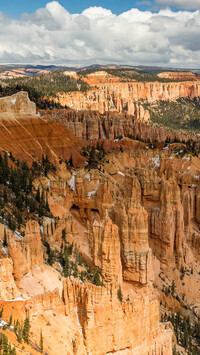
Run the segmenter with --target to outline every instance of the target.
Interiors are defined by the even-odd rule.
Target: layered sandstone
[[[128,115],[124,113],[119,114],[115,112],[107,112],[103,115],[101,115],[95,111],[81,111],[77,112],[74,110],[65,109],[58,111],[56,110],[46,111],[46,116],[50,119],[60,123],[64,125],[78,138],[86,140],[105,139],[113,140],[120,137],[126,137],[131,136],[137,138],[138,137],[144,140],[149,139],[152,141],[164,142],[168,136],[173,141],[176,137],[182,140],[197,139],[190,135],[185,135],[178,132],[171,132],[159,127],[153,127],[150,125],[137,121],[137,115],[135,116]]]
[[[109,353],[124,354],[146,355],[152,352],[156,355],[162,353],[166,355],[172,354],[171,337],[171,331],[159,323],[159,318],[158,305],[156,299],[151,299],[148,295],[143,298],[137,298],[132,302],[126,302],[120,303],[117,297],[117,288],[113,285],[108,285],[104,288],[83,284],[74,280],[69,280],[64,283],[63,297],[66,308],[66,314],[69,315],[73,309],[76,309],[77,318],[83,333],[86,352],[92,354],[101,355]]]
[[[178,80],[182,81],[187,80],[197,80],[198,78],[195,74],[189,71],[179,71],[175,72],[167,72],[159,73],[158,76],[160,78],[168,79],[173,80]]]
[[[28,93],[26,92],[21,91],[16,94],[12,95],[12,96],[0,98],[0,119],[3,120],[1,119],[11,120],[20,116],[36,116],[36,106],[34,102],[30,101],[29,96],[28,98]]]
[[[159,143],[156,149],[150,149],[146,144],[128,139],[116,141],[105,140],[106,157],[101,163],[101,170],[72,169],[67,170],[63,161],[71,152],[79,157],[83,143],[60,124],[38,117],[23,117],[11,123],[3,120],[1,138],[1,148],[8,151],[13,150],[12,140],[6,132],[11,132],[15,140],[15,157],[31,158],[32,153],[38,159],[43,152],[50,152],[57,163],[57,171],[33,183],[49,189],[49,203],[53,216],[49,218],[43,218],[41,227],[34,221],[29,221],[26,227],[25,238],[18,233],[8,233],[8,250],[1,251],[0,268],[4,276],[0,281],[3,298],[16,296],[14,287],[20,286],[20,294],[27,296],[38,295],[27,300],[0,301],[5,307],[5,320],[8,322],[12,311],[14,319],[24,319],[28,312],[31,320],[31,341],[38,346],[41,328],[45,339],[44,350],[50,354],[107,354],[111,353],[133,355],[172,355],[172,334],[165,324],[159,324],[159,310],[157,296],[152,285],[156,284],[161,293],[163,284],[169,288],[173,279],[181,294],[185,293],[185,304],[198,313],[198,305],[194,303],[198,298],[198,278],[200,206],[199,178],[200,166],[198,157],[180,156],[175,153],[176,144],[165,147]],[[52,266],[62,271],[62,265],[58,263],[65,243],[73,244],[73,251],[69,261],[76,261],[74,250],[78,250],[90,267],[95,267],[101,275],[105,287],[97,287],[90,283],[68,278],[64,282],[62,298],[58,290],[52,291],[54,283],[62,290],[62,276],[55,271],[53,277],[50,266],[45,266],[43,277],[43,264],[47,257],[40,239],[48,242],[58,261]],[[124,115],[122,120],[120,115],[105,114],[104,124],[99,126],[98,114],[79,114],[70,113],[74,126],[82,137],[98,137],[103,126],[108,139],[131,131],[134,117]],[[185,275],[186,287],[182,283],[179,271],[182,267],[193,268],[193,277]],[[140,123],[135,125],[142,136],[157,134],[147,126]],[[120,302],[117,295],[120,284],[125,301]],[[89,132],[90,126],[84,122],[94,117],[94,124]],[[79,271],[86,271],[84,265],[78,265]],[[159,140],[165,134],[160,129]],[[58,285],[54,280],[55,276],[59,280]],[[61,235],[65,229],[65,238]],[[1,229],[1,240],[4,235]],[[170,301],[162,297],[166,303]]]
[[[160,100],[168,101],[172,100],[176,100],[181,97],[187,97],[194,98],[200,96],[200,83],[197,81],[184,81],[182,82],[163,83],[159,82],[134,82],[106,83],[99,85],[96,89],[94,88],[86,92],[81,92],[59,93],[57,96],[57,100],[61,105],[66,106],[75,110],[88,110],[97,111],[103,114],[108,111],[117,112],[119,113],[124,112],[131,115],[135,115],[140,120],[145,121],[149,121],[149,112],[143,109],[141,113],[142,108],[138,101],[142,100],[151,103]]]
[[[30,270],[42,267],[43,261],[43,248],[41,240],[39,224],[35,221],[29,221],[26,225],[25,233],[24,237],[15,236],[10,234],[8,240],[8,255],[12,258],[13,262],[13,273],[15,280],[20,281],[23,275],[29,272]]]

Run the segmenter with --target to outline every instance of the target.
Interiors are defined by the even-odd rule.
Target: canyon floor
[[[157,355],[200,354],[200,174],[199,107],[200,85],[199,78],[191,73],[162,73],[150,77],[129,71],[124,78],[124,71],[111,71],[42,73],[41,86],[44,91],[49,79],[54,80],[49,95],[43,96],[43,92],[33,93],[30,85],[36,85],[40,77],[6,80],[0,92],[0,319],[0,354],[36,354],[43,353],[51,355],[65,354],[90,355]],[[54,95],[59,81],[60,88],[67,84],[73,91],[59,91]],[[38,105],[31,101],[25,88]]]

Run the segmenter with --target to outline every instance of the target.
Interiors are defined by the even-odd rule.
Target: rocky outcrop
[[[108,282],[112,282],[118,285],[122,284],[122,271],[121,258],[120,243],[118,231],[118,226],[114,225],[109,217],[106,217],[104,224],[99,222],[95,221],[93,225],[93,240],[91,244],[91,248],[93,256],[94,265],[99,268],[102,274],[105,281]]]
[[[43,247],[41,241],[40,231],[39,224],[35,221],[30,221],[26,224],[25,237],[21,237],[12,235],[9,235],[8,242],[8,255],[12,258],[13,262],[13,272],[15,280],[19,281],[23,276],[31,270],[42,267],[43,263]]]
[[[82,110],[97,111],[102,114],[108,111],[122,113],[120,112],[125,112],[128,114],[136,116],[139,121],[148,121],[150,116],[148,111],[145,110],[140,106],[139,101],[143,100],[144,101],[150,103],[160,100],[168,101],[172,100],[176,100],[181,97],[185,97],[194,98],[200,96],[200,83],[197,81],[184,81],[182,82],[165,83],[157,82],[124,82],[98,85],[98,89],[92,89],[86,92],[81,92],[59,93],[57,100],[61,105],[66,106],[75,110]]]
[[[11,120],[17,117],[22,116],[36,116],[36,106],[34,102],[30,101],[29,96],[28,98],[28,93],[26,92],[21,91],[11,96],[0,98],[0,120],[2,119]]]
[[[66,308],[66,315],[71,314],[72,310],[76,312],[78,321],[82,329],[87,354],[93,352],[95,348],[95,355],[101,355],[111,353],[133,355],[146,355],[150,353],[168,355],[172,355],[171,335],[171,331],[159,323],[158,303],[155,299],[151,299],[148,295],[143,298],[137,298],[132,302],[120,302],[117,297],[117,291],[116,286],[108,284],[104,287],[97,287],[93,285],[86,284],[82,284],[78,281],[72,280],[66,280],[64,284],[63,297]]]
[[[142,138],[143,140],[150,139],[152,142],[156,140],[163,143],[168,136],[172,141],[176,137],[182,140],[197,139],[189,135],[185,135],[178,132],[173,132],[157,127],[153,127],[147,124],[137,121],[136,117],[123,113],[119,114],[114,112],[107,112],[103,115],[101,115],[95,111],[81,111],[77,112],[73,110],[64,109],[59,111],[56,110],[46,111],[46,115],[51,119],[64,125],[77,137],[84,140],[107,139],[111,140],[123,136],[131,136],[137,138]]]
[[[0,281],[0,299],[7,299],[14,298],[18,296],[19,292],[14,281],[13,274],[13,264],[12,259],[3,257],[5,258],[0,258],[0,276],[1,274]]]
[[[189,71],[179,71],[175,72],[175,71],[173,72],[163,72],[158,74],[158,77],[161,78],[173,80],[178,80],[182,81],[187,80],[197,80],[198,78],[195,74]]]
[[[76,137],[71,134],[67,128],[54,122],[50,122],[38,116],[29,116],[21,114],[12,116],[12,112],[7,114],[2,113],[2,119],[0,119],[0,133],[1,149],[8,152],[12,151],[14,157],[32,164],[33,160],[41,160],[42,154],[47,155],[56,166],[59,162],[59,157],[69,160],[70,156],[73,155],[74,166],[78,166],[84,163],[85,158],[81,156],[80,152],[82,144]],[[15,116],[15,120],[11,118]]]

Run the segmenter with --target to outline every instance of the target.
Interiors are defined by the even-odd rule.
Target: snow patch
[[[93,196],[97,191],[99,184],[99,180],[98,180],[95,187],[95,190],[88,192],[87,195],[88,198],[92,198],[90,197]]]
[[[22,235],[17,231],[16,230],[14,234],[15,236],[16,237],[21,240],[22,239]]]
[[[30,299],[30,298],[25,299],[20,297],[17,298],[9,300],[2,300],[0,301],[9,302],[22,301],[26,301]]]
[[[78,313],[78,309],[76,306],[74,309],[77,320],[78,325],[81,327],[79,330],[79,331],[82,335],[82,329],[81,325],[80,320]]]
[[[9,324],[5,322],[6,321],[0,320],[0,327],[4,327],[2,326],[7,325]]]
[[[7,247],[3,247],[2,249],[4,253],[8,256],[8,248]]]
[[[91,180],[91,178],[89,172],[86,176],[85,174],[85,178],[87,178],[90,182]]]
[[[125,176],[125,174],[120,171],[118,171],[118,175],[119,174],[123,176]]]
[[[74,192],[75,192],[75,176],[73,175],[72,177],[68,182],[69,185]]]
[[[16,103],[16,98],[11,101],[13,105]]]
[[[159,155],[156,155],[156,157],[152,158],[152,162],[154,163],[155,167],[160,167],[160,159]]]

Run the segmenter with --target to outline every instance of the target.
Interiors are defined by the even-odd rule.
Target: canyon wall
[[[105,139],[113,140],[119,137],[126,137],[131,136],[137,138],[137,136],[145,141],[147,139],[153,142],[153,141],[164,142],[168,136],[172,141],[176,137],[182,140],[197,139],[190,135],[186,135],[173,131],[171,132],[159,127],[153,127],[150,125],[137,121],[136,117],[123,113],[119,114],[115,112],[107,112],[103,115],[101,115],[95,111],[81,111],[77,112],[73,110],[64,109],[59,111],[53,110],[45,111],[45,115],[51,120],[55,121],[64,125],[78,138],[86,140]],[[44,114],[42,110],[40,114]]]
[[[185,97],[194,98],[200,96],[200,83],[197,81],[188,81],[168,83],[154,82],[129,82],[124,82],[99,84],[98,88],[94,88],[86,92],[82,92],[58,93],[56,101],[60,102],[61,105],[66,106],[75,110],[88,110],[97,111],[102,114],[108,111],[122,113],[120,112],[125,112],[128,114],[136,116],[139,121],[148,122],[150,117],[148,110],[144,110],[139,101],[144,101],[150,103],[160,100],[168,101],[172,100],[176,100],[181,97]]]

